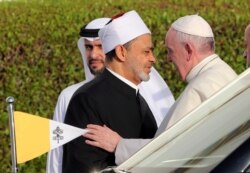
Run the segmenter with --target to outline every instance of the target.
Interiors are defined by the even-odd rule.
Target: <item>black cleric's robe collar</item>
[[[103,80],[103,79],[110,83],[110,85],[112,85],[115,89],[119,90],[119,92],[123,93],[125,96],[134,97],[136,96],[136,89],[135,89],[124,82],[118,78],[110,72],[105,67],[105,71],[104,69],[103,73],[96,77],[96,80]]]

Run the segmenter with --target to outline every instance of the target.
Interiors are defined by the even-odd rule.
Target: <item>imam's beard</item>
[[[149,74],[148,74],[142,70],[143,69],[139,67],[141,66],[135,63],[131,63],[130,66],[133,70],[134,72],[140,80],[141,81],[145,81],[145,82],[149,80],[150,78]]]
[[[137,71],[139,78],[142,79],[140,80],[145,82],[148,81],[150,78],[149,74],[146,74],[146,73],[142,71],[138,71],[138,73]]]

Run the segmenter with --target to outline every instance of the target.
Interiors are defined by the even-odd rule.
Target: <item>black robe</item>
[[[144,99],[140,99],[141,103],[140,104],[136,95],[136,90],[125,83],[116,77],[106,69],[105,69],[103,73],[90,82],[84,85],[77,90],[73,96],[69,104],[65,118],[65,123],[81,128],[86,128],[86,124],[90,124],[106,125],[124,138],[153,138],[157,128],[156,122],[151,112]],[[63,173],[88,173],[94,170],[99,170],[107,167],[108,166],[114,166],[115,162],[114,153],[110,153],[102,149],[85,144],[85,138],[81,136],[64,145],[63,164]],[[143,110],[139,107],[144,106]]]

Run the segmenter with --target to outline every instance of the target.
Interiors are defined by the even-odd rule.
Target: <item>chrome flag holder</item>
[[[12,164],[11,173],[17,173],[18,171],[17,164],[16,147],[15,138],[15,134],[14,117],[14,107],[13,102],[14,104],[14,98],[11,96],[10,96],[6,98],[6,102],[8,103],[7,109],[9,116],[9,124],[10,132],[11,148],[11,154]]]

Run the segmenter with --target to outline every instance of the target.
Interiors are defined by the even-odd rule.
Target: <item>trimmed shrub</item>
[[[0,84],[1,88],[0,93],[0,136],[1,140],[0,153],[0,172],[4,173],[11,172],[11,160],[9,142],[8,116],[6,110],[6,104],[5,100],[7,96],[13,96],[15,99],[15,109],[49,118],[52,118],[54,108],[60,91],[67,86],[82,81],[84,73],[80,53],[77,47],[77,41],[79,37],[79,31],[81,26],[98,17],[110,17],[122,11],[136,10],[142,17],[153,33],[153,39],[157,61],[155,66],[169,86],[173,93],[177,97],[183,89],[185,85],[180,79],[172,64],[166,63],[166,50],[164,44],[164,39],[166,31],[174,20],[185,15],[198,13],[206,19],[211,25],[214,31],[216,42],[216,51],[226,62],[230,64],[237,73],[241,73],[245,68],[245,63],[242,57],[244,48],[243,39],[243,35],[245,27],[249,22],[250,16],[250,4],[248,0],[195,0],[191,2],[187,0],[140,0],[134,1],[130,0],[126,1],[122,0],[95,0],[94,2],[85,0],[76,0],[72,1],[68,0],[55,1],[51,0],[44,1],[6,1],[0,2]],[[46,155],[42,156],[19,166],[19,173],[45,173]]]

